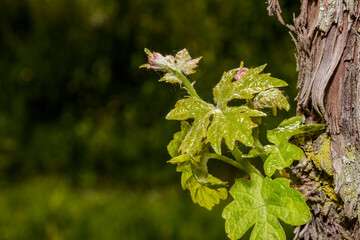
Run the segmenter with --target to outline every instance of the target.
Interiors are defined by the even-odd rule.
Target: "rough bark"
[[[299,179],[299,189],[307,198],[312,214],[312,220],[306,225],[295,229],[297,239],[360,239],[360,200],[360,79],[360,25],[359,21],[360,3],[356,0],[301,0],[301,13],[294,20],[294,26],[286,25],[295,35],[294,40],[297,50],[297,69],[299,73],[298,82],[299,93],[297,97],[298,105],[298,114],[304,115],[305,123],[326,123],[326,132],[316,138],[308,137],[301,142],[305,155],[303,161],[292,167],[293,171]],[[268,0],[269,13],[276,12],[279,18],[281,11],[277,0]]]

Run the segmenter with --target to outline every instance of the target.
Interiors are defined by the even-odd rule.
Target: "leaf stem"
[[[253,130],[254,146],[259,148],[263,148],[263,146],[260,141],[259,138],[259,129],[258,127],[254,129]]]
[[[248,174],[255,173],[263,177],[263,176],[258,169],[257,169],[247,160],[242,157],[242,153],[241,152],[236,145],[232,151],[230,148],[230,150],[232,154],[235,158],[241,165],[243,168]]]
[[[201,99],[199,95],[198,95],[196,91],[188,79],[181,73],[173,69],[169,68],[169,72],[170,70],[177,78],[181,80],[181,81],[184,85],[190,95],[199,99]]]
[[[252,132],[253,132],[254,144],[255,148],[256,148],[261,151],[260,157],[265,163],[265,161],[267,157],[264,150],[264,146],[262,144],[259,139],[259,126],[260,126],[262,122],[262,119],[259,117],[255,117],[257,118],[253,118],[253,120],[258,126],[258,127],[254,128]]]
[[[251,99],[246,99],[246,103],[247,107],[251,108],[252,110],[253,108],[253,104]]]
[[[262,144],[259,139],[259,130],[260,129],[257,128],[253,129],[253,130],[254,146],[263,152],[264,152],[264,148]],[[266,157],[262,154],[260,154],[260,156],[264,162],[266,159]]]
[[[232,159],[228,157],[224,156],[214,153],[209,153],[205,155],[207,156],[206,157],[213,159],[217,159],[222,161],[239,169],[239,170],[243,170],[243,171],[247,172],[246,170],[239,162]]]

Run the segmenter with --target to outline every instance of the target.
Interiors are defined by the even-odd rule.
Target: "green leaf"
[[[187,164],[181,167],[182,171],[181,182],[183,190],[188,189],[190,192],[191,197],[194,203],[196,203],[205,208],[211,210],[213,206],[219,203],[221,199],[225,200],[227,197],[227,188],[220,188],[214,189],[204,185],[200,184],[195,178],[192,172],[190,164]],[[206,179],[207,182],[217,185],[222,181],[218,179],[209,174]]]
[[[265,90],[276,87],[280,87],[287,86],[287,83],[281,80],[271,77],[270,78],[270,74],[259,74],[262,72],[266,65],[261,66],[256,68],[250,69],[243,77],[236,81],[233,81],[235,75],[239,68],[235,69],[229,71],[224,73],[220,81],[216,86],[213,91],[215,103],[219,106],[223,106],[227,104],[230,100],[235,99],[249,99],[253,98],[253,94],[258,93]]]
[[[173,140],[171,140],[167,147],[169,154],[172,158],[176,157],[176,156],[180,155],[180,153],[179,149],[182,143],[182,142],[189,131],[191,127],[189,123],[185,121],[182,121],[181,124],[181,131],[178,132],[174,134]]]
[[[196,149],[195,154],[197,155],[184,154],[173,158],[168,162],[173,164],[177,164],[177,171],[182,172],[181,181],[182,188],[185,190],[188,189],[192,198],[193,202],[198,204],[201,206],[211,210],[214,205],[219,203],[221,199],[227,199],[227,191],[226,187],[228,182],[224,182],[214,177],[208,173],[207,164],[208,158],[205,156],[208,151],[207,147],[204,143],[200,148]]]
[[[305,224],[311,217],[309,209],[305,202],[305,198],[297,191],[289,187],[289,180],[283,178],[279,178],[272,180],[267,177],[263,179],[258,174],[251,174],[251,179],[237,179],[229,192],[233,196],[234,200],[224,208],[222,215],[226,220],[225,227],[226,231],[231,239],[238,239],[243,236],[246,231],[255,225],[251,234],[250,240],[285,240],[286,236],[278,220],[278,218],[286,223],[297,226]]]
[[[277,108],[281,109],[285,109],[287,112],[290,108],[290,105],[287,100],[286,98],[279,89],[275,88],[264,91],[262,92],[261,92],[254,98],[253,103],[254,108],[259,110],[265,108],[271,108],[274,115],[276,116],[277,114]]]
[[[221,199],[227,199],[227,182],[224,182],[208,173],[207,163],[209,158],[208,144],[202,144],[190,154],[184,154],[175,156],[167,163],[177,164],[177,171],[182,173],[181,182],[183,190],[188,189],[190,192],[193,202],[210,210],[214,205],[219,203]],[[167,147],[177,149],[181,140],[190,126],[184,121],[182,124],[182,131],[175,134],[173,139]]]
[[[221,154],[221,142],[224,137],[227,147],[232,150],[234,147],[236,139],[248,146],[252,146],[254,142],[252,135],[252,128],[256,127],[257,125],[251,121],[251,117],[255,117],[266,116],[264,113],[256,110],[253,110],[245,106],[238,107],[224,107],[222,110],[218,109],[214,111],[212,121],[207,132],[207,141],[210,142],[213,148],[216,153]]]
[[[303,151],[298,147],[289,143],[285,142],[282,143],[278,145],[269,145],[265,146],[265,152],[269,155],[264,164],[264,170],[266,174],[266,175],[271,176],[273,175],[276,170],[276,169],[280,170],[286,167],[288,167],[292,164],[293,160],[301,160],[301,159],[303,155]]]
[[[200,155],[193,157],[194,161],[190,161],[191,168],[193,175],[197,181],[199,183],[204,186],[214,189],[222,188],[227,187],[227,182],[220,181],[220,180],[216,181],[212,180],[213,181],[209,181],[208,175],[209,176],[208,170],[207,163],[210,157],[208,154],[208,149],[207,147],[203,147],[200,153],[196,153]],[[207,145],[203,144],[203,146]]]
[[[288,139],[292,136],[297,133],[302,124],[302,118],[299,116],[295,117],[293,117],[285,120],[280,123],[278,127],[274,129],[267,132],[267,137],[270,142],[276,144],[280,144],[280,142],[284,141],[288,141]]]
[[[181,84],[181,80],[172,73],[166,73],[160,80],[159,78],[159,82],[164,82],[162,81],[169,83],[177,83]]]
[[[273,143],[279,143],[282,138],[286,137],[286,139],[290,139],[292,137],[296,135],[317,132],[325,130],[325,125],[323,124],[312,124],[302,125],[302,117],[298,116],[283,121],[276,129],[269,131],[268,132],[268,136],[269,140]]]
[[[266,159],[267,155],[264,149],[264,147],[260,146],[256,147],[255,147],[250,150],[248,154],[247,158],[251,158],[260,157],[263,159]]]
[[[201,158],[201,161],[198,163],[193,163],[191,164],[191,168],[193,175],[197,182],[203,186],[208,187],[212,189],[224,188],[227,187],[228,182],[224,182],[218,179],[212,179],[212,181],[209,177],[210,175],[208,172],[207,165],[206,167],[207,161],[209,159]]]
[[[188,162],[191,157],[190,154],[185,154],[177,156],[176,156],[169,160],[168,163],[175,164],[180,164],[186,162]]]
[[[212,114],[212,110],[214,109],[214,106],[199,99],[194,97],[182,99],[177,102],[174,109],[167,114],[166,119],[171,120],[184,120],[192,118],[195,119],[189,131],[183,141],[180,147],[180,151],[183,153],[188,153],[192,151],[201,144],[202,140],[206,137],[207,128],[210,122],[209,118]]]
[[[179,148],[182,153],[189,153],[191,152],[202,143],[203,139],[207,138],[207,142],[210,142],[214,150],[219,154],[221,154],[221,142],[224,137],[227,145],[230,149],[234,148],[235,141],[238,140],[248,146],[252,146],[253,142],[252,132],[252,128],[256,127],[257,125],[251,121],[251,117],[267,116],[265,114],[259,111],[251,109],[245,106],[235,107],[230,107],[216,108],[211,104],[205,102],[194,97],[179,100],[172,111],[166,116],[167,119],[176,120],[185,120],[191,118],[195,119],[191,127]],[[212,120],[210,125],[210,117],[213,116]]]
[[[215,87],[213,90],[214,100],[215,103],[218,104],[224,102],[226,102],[226,96],[230,95],[231,94],[233,85],[232,82],[235,76],[237,71],[241,69],[239,68],[235,68],[237,69],[233,69],[227,72],[224,72],[219,82]]]
[[[288,143],[288,141],[299,129],[301,125],[301,117],[294,117],[286,120],[284,120],[276,129],[267,131],[267,137],[269,141],[276,145],[269,145],[265,146],[265,152],[269,155],[266,160],[264,164],[264,169],[265,173],[269,176],[273,175],[276,169],[280,170],[291,165],[294,160],[301,160],[303,155],[303,151],[298,147],[292,144]]]
[[[187,49],[183,49],[176,54],[175,59],[175,63],[176,69],[180,72],[184,73],[185,75],[189,75],[194,73],[197,71],[193,70],[197,67],[197,65],[202,58],[203,57],[197,57],[199,58],[192,59]]]
[[[173,158],[167,162],[174,164],[178,164],[177,170],[181,172],[183,163],[190,164],[191,169],[193,175],[197,182],[204,186],[214,189],[227,187],[227,182],[220,181],[208,181],[208,176],[209,176],[207,164],[208,160],[212,157],[209,153],[208,145],[202,144],[200,148],[198,148],[191,154],[184,154]]]
[[[269,130],[267,133],[267,137],[269,141],[276,145],[268,145],[264,147],[267,154],[269,155],[264,164],[264,170],[267,176],[271,176],[276,170],[276,169],[280,170],[291,165],[294,160],[301,160],[303,155],[303,151],[298,147],[287,142],[292,137],[300,134],[304,134],[314,132],[321,131],[325,129],[325,125],[321,124],[316,124],[302,125],[302,118],[298,116],[299,117],[293,117],[284,121],[280,123],[278,127],[273,130]]]

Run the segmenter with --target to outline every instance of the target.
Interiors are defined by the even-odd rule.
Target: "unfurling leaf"
[[[164,56],[161,54],[157,52],[152,52],[148,49],[145,48],[145,52],[148,56],[148,63],[146,64],[141,65],[140,68],[144,68],[145,67],[148,69],[152,69],[158,71],[168,72],[170,70],[168,69],[174,68],[174,57],[172,56]]]
[[[159,78],[159,82],[163,82],[162,81],[169,83],[179,83],[179,84],[181,83],[179,79],[172,73],[166,73],[160,80]]]
[[[224,208],[222,215],[226,220],[225,227],[226,231],[231,239],[239,239],[250,228],[255,225],[250,236],[250,240],[285,240],[286,238],[284,231],[279,223],[278,218],[289,224],[298,226],[306,223],[311,217],[308,207],[305,202],[305,198],[297,191],[289,187],[289,180],[282,178],[278,178],[272,181],[269,177],[263,178],[256,174],[251,174],[251,179],[237,179],[229,192],[233,196],[234,200]]]
[[[188,49],[183,49],[176,54],[175,59],[175,66],[178,71],[184,73],[185,75],[189,75],[194,73],[196,72],[194,69],[199,66],[197,65],[202,58],[203,57],[200,57],[193,59],[191,57],[187,50]]]
[[[164,56],[157,52],[152,52],[148,49],[145,49],[145,52],[148,56],[148,63],[140,66],[140,68],[144,68],[151,69],[158,71],[167,72],[159,81],[163,81],[171,83],[181,83],[180,79],[174,74],[174,70],[175,71],[181,74],[188,75],[195,73],[195,69],[198,65],[198,64],[202,57],[192,59],[190,55],[186,49],[184,49],[178,52],[175,57],[171,55]]]
[[[287,112],[290,108],[290,106],[286,98],[279,89],[275,88],[261,92],[254,98],[253,103],[253,105],[255,109],[260,110],[264,108],[271,108],[274,115],[276,116],[277,114],[277,108],[281,109],[280,110],[284,108]]]

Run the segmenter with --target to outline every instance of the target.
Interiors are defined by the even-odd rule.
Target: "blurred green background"
[[[170,55],[186,47],[193,57],[203,56],[196,74],[192,76],[200,95],[211,102],[211,90],[221,76],[222,72],[239,66],[241,60],[248,68],[268,63],[267,72],[288,82],[290,86],[285,89],[292,105],[296,93],[295,48],[286,28],[279,23],[276,17],[269,17],[263,0],[21,0],[0,0],[0,239],[157,239],[226,239],[221,211],[226,201],[210,212],[192,203],[189,194],[181,189],[179,173],[175,172],[175,167],[166,163],[169,158],[166,147],[174,132],[179,130],[179,123],[164,120],[166,114],[185,93],[176,86],[157,82],[159,75],[153,72],[137,68],[148,59],[143,51],[144,47]],[[293,12],[299,8],[299,3],[292,1],[282,1],[284,20],[290,24]],[[209,167],[223,178],[236,174],[231,168],[214,164]],[[264,127],[274,127],[284,116],[295,115],[294,106],[289,113],[281,113],[279,118],[269,118]]]

